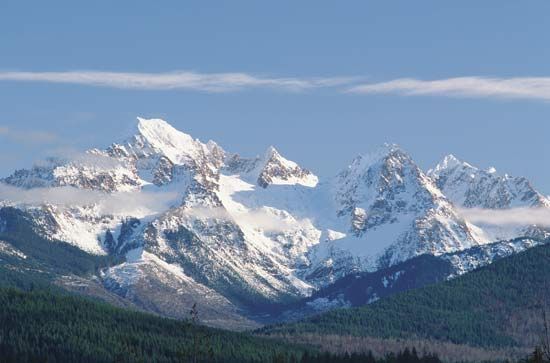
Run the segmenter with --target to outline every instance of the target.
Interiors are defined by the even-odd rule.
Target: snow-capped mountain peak
[[[105,150],[92,149],[85,153],[85,157],[68,160],[53,160],[28,170],[21,170],[1,181],[14,187],[29,189],[66,186],[94,193],[100,192],[103,198],[142,197],[144,201],[165,195],[171,198],[164,209],[139,214],[133,208],[123,215],[107,213],[92,203],[59,208],[44,203],[27,209],[45,237],[64,241],[93,254],[111,254],[127,258],[126,263],[106,270],[101,278],[134,283],[133,271],[139,271],[139,276],[162,276],[162,284],[170,285],[170,277],[203,286],[236,301],[261,297],[271,301],[305,294],[338,278],[357,271],[373,270],[398,263],[422,254],[440,255],[459,251],[489,242],[486,231],[466,221],[455,207],[504,208],[515,206],[550,206],[548,199],[533,189],[526,179],[498,175],[495,170],[481,170],[450,155],[426,175],[410,156],[396,144],[384,144],[374,152],[358,156],[336,177],[319,182],[318,177],[270,146],[262,156],[246,158],[225,151],[213,141],[205,143],[177,130],[164,120],[138,118],[134,133],[123,141],[113,144]],[[155,263],[130,258],[132,251],[139,251]],[[522,236],[523,231],[513,231],[512,237]]]
[[[198,158],[203,146],[199,141],[194,139],[189,135],[178,130],[162,119],[150,119],[138,118],[137,128],[137,132],[133,139],[139,143],[149,147],[156,152],[165,156],[174,164],[185,164],[188,159],[194,159]]]
[[[348,167],[337,176],[336,187],[336,196],[340,199],[343,211],[350,210],[352,203],[354,207],[361,206],[368,210],[372,205],[381,203],[382,199],[386,203],[395,203],[397,196],[408,199],[407,203],[403,200],[394,206],[402,209],[406,205],[411,208],[416,202],[412,203],[413,199],[422,199],[422,203],[442,197],[441,193],[430,179],[420,169],[414,162],[411,157],[396,144],[385,144],[374,152],[356,157]]]
[[[339,232],[347,232],[346,237],[316,245],[317,271],[330,265],[331,272],[337,275],[344,275],[354,268],[359,270],[372,269],[394,264],[424,253],[428,253],[436,255],[464,249],[484,242],[460,216],[434,183],[399,146],[392,144],[385,144],[373,153],[356,157],[350,165],[338,175],[333,183],[333,196],[335,200],[337,214],[343,226]]]
[[[433,178],[440,189],[458,208],[495,209],[526,208],[550,208],[550,199],[537,191],[525,177],[515,177],[507,174],[499,175],[494,167],[483,170],[465,162],[458,161],[456,158],[447,156],[433,169],[428,172],[429,176]],[[535,238],[546,238],[549,234],[546,228],[532,225],[526,226],[514,226],[491,224],[479,225],[483,230],[487,239],[492,241],[512,239],[522,235]]]
[[[439,177],[439,174],[447,170],[453,169],[458,167],[465,168],[472,168],[477,169],[473,167],[473,166],[466,162],[459,160],[456,156],[452,154],[448,154],[443,158],[441,162],[437,164],[435,168],[428,170],[427,174],[435,178]]]
[[[276,158],[280,159],[282,158],[284,159],[278,151],[273,145],[270,145],[267,149],[265,153],[265,159],[268,160],[272,158]]]
[[[308,170],[301,167],[296,163],[285,158],[271,145],[259,162],[260,170],[259,170],[257,182],[261,187],[266,188],[270,185],[275,184],[289,185],[298,184],[309,187],[315,187],[318,182],[318,177],[313,174]]]
[[[449,199],[459,207],[470,208],[479,208],[500,209],[518,207],[550,207],[550,201],[545,196],[538,192],[526,178],[511,176],[507,174],[502,175],[498,174],[495,168],[491,167],[485,170],[480,169],[466,162],[461,161],[449,154],[434,169],[428,170],[428,175],[434,179],[437,185]]]
[[[359,155],[355,157],[347,168],[347,169],[351,170],[355,170],[357,172],[363,171],[369,168],[373,165],[381,162],[385,159],[393,157],[397,157],[401,156],[408,157],[404,151],[397,144],[389,143],[384,143],[373,151],[368,153]]]

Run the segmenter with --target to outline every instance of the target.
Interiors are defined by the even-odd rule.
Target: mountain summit
[[[386,144],[373,153],[356,157],[346,169],[339,173],[332,183],[333,195],[340,227],[339,231],[346,233],[345,237],[329,241],[316,247],[315,256],[322,261],[320,265],[338,277],[356,270],[374,270],[392,265],[425,253],[436,255],[462,250],[487,242],[477,234],[476,227],[461,219],[451,203],[436,186],[433,180],[424,173],[414,162],[411,157],[396,145]]]
[[[506,174],[502,175],[498,173],[494,167],[484,170],[478,168],[466,162],[461,161],[452,155],[448,155],[433,169],[427,174],[434,179],[438,187],[458,208],[472,208],[492,210],[504,210],[514,208],[550,208],[550,199],[537,191],[525,177],[516,177]],[[511,239],[518,236],[527,236],[544,239],[550,236],[550,231],[546,228],[533,225],[523,226],[496,226],[484,225],[483,228],[487,239],[492,240]]]
[[[92,256],[110,256],[118,262],[86,278],[112,293],[145,308],[177,318],[191,301],[203,301],[211,325],[253,326],[252,316],[274,303],[293,301],[349,274],[386,268],[423,254],[441,256],[496,242],[498,234],[488,226],[477,226],[462,217],[457,207],[497,208],[550,206],[550,202],[525,179],[499,175],[494,171],[480,170],[451,156],[425,174],[409,155],[397,145],[386,144],[373,153],[359,156],[333,178],[323,180],[271,147],[262,156],[249,158],[226,151],[212,141],[204,143],[176,129],[164,120],[139,118],[134,133],[104,150],[94,149],[71,159],[55,159],[27,170],[20,170],[2,181],[15,197],[1,201],[3,208],[14,208],[28,215],[27,221],[40,238],[73,246]],[[533,232],[529,225],[506,232],[509,239]]]
[[[258,177],[258,185],[265,188],[271,184],[298,184],[311,187],[315,187],[318,182],[318,178],[307,170],[302,168],[294,162],[284,158],[280,154],[273,146],[270,146],[264,156],[260,163],[261,167],[261,170]]]

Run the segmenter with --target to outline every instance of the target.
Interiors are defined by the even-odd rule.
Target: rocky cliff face
[[[356,157],[348,168],[341,172],[332,183],[332,193],[336,207],[335,211],[340,225],[339,231],[346,234],[340,238],[329,240],[316,246],[314,252],[317,264],[313,273],[316,279],[334,279],[355,271],[374,270],[401,262],[421,254],[438,255],[465,249],[488,242],[477,233],[477,228],[461,218],[451,203],[437,187],[432,179],[422,172],[412,159],[396,145],[385,145],[373,154]]]
[[[514,208],[535,208],[546,209],[550,208],[550,200],[545,196],[537,191],[525,177],[515,177],[507,174],[501,175],[493,168],[482,170],[458,159],[452,155],[448,155],[433,169],[428,172],[442,192],[459,208],[472,208],[484,210],[504,210]],[[486,224],[480,224],[488,240],[503,240],[510,239],[520,236],[528,236],[540,239],[546,239],[550,234],[548,228],[544,226],[528,225],[493,226]]]
[[[466,208],[477,208],[500,209],[516,207],[550,207],[550,200],[536,190],[526,178],[511,176],[507,174],[501,175],[492,167],[486,170],[480,169],[458,159],[452,155],[448,155],[434,168],[427,173],[435,180],[437,185],[441,190],[453,203]]]
[[[72,159],[53,159],[27,170],[20,170],[1,181],[11,197],[1,201],[2,205],[16,207],[29,213],[43,238],[63,241],[93,255],[117,256],[125,262],[101,270],[95,277],[105,288],[149,309],[174,316],[170,301],[209,300],[209,309],[223,311],[238,324],[242,316],[251,316],[273,303],[296,300],[348,274],[387,268],[423,254],[438,256],[453,254],[496,241],[490,226],[477,226],[464,219],[457,207],[508,208],[516,206],[549,207],[550,202],[522,178],[499,177],[492,171],[481,171],[450,156],[426,175],[407,154],[396,145],[385,145],[372,154],[359,156],[333,179],[321,180],[311,172],[283,156],[272,146],[260,157],[246,158],[227,152],[212,141],[205,143],[175,129],[163,120],[138,119],[135,133],[103,150],[94,149]],[[507,237],[519,237],[533,230],[534,226],[522,226],[508,232]]]

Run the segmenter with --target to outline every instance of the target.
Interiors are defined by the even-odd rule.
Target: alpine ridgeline
[[[449,156],[434,169],[425,174],[407,154],[395,145],[384,145],[372,154],[357,157],[333,179],[323,180],[270,147],[262,156],[247,158],[226,151],[212,141],[205,143],[175,129],[162,119],[139,119],[134,135],[103,150],[94,149],[70,158],[52,158],[29,169],[17,171],[0,183],[0,257],[10,254],[10,261],[24,260],[31,251],[10,240],[24,222],[37,238],[72,249],[76,248],[91,258],[113,257],[88,273],[59,272],[53,277],[57,283],[66,287],[127,303],[143,309],[174,317],[183,317],[193,302],[200,302],[204,320],[207,324],[229,327],[254,327],[275,304],[288,303],[307,296],[341,278],[351,274],[386,269],[420,255],[447,256],[461,273],[490,262],[493,255],[514,253],[537,244],[548,236],[546,229],[533,225],[506,227],[472,224],[460,212],[464,208],[502,209],[520,206],[525,207],[550,208],[550,201],[535,190],[526,179],[497,175],[494,170],[483,171]],[[530,237],[529,242],[510,241],[519,237]]]

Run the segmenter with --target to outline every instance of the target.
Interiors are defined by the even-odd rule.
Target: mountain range
[[[481,170],[449,154],[435,167],[425,172],[398,145],[386,144],[367,154],[358,156],[333,177],[323,178],[281,155],[273,146],[257,157],[243,157],[224,149],[212,141],[204,143],[177,130],[161,119],[138,119],[134,133],[104,149],[93,149],[72,157],[50,158],[0,180],[0,262],[5,269],[19,273],[41,275],[67,289],[170,317],[184,317],[192,303],[200,303],[205,324],[241,329],[339,307],[369,303],[393,293],[461,275],[493,261],[544,243],[550,235],[548,227],[527,223],[502,224],[470,219],[468,210],[550,209],[550,199],[536,190],[526,178],[498,174],[494,168]],[[371,289],[358,299],[345,293],[361,278]],[[430,263],[417,262],[429,257]]]
[[[390,296],[367,305],[363,304],[353,308],[337,309],[296,321],[270,325],[258,330],[259,334],[282,338],[293,343],[302,342],[335,352],[362,351],[374,347],[379,347],[379,354],[404,346],[414,346],[438,353],[443,360],[451,362],[470,361],[516,361],[525,356],[545,337],[546,313],[550,302],[548,294],[548,275],[550,271],[550,245],[546,244],[500,260],[494,263],[448,281],[444,281]],[[420,268],[429,263],[437,274],[445,271],[433,256],[422,256],[409,262]],[[352,291],[356,302],[360,302],[361,290],[345,291],[340,287],[340,291],[348,295]],[[369,276],[362,276],[354,287],[363,286]],[[376,286],[374,276],[370,276],[371,286]],[[408,283],[409,279],[404,278],[400,283]],[[338,292],[336,286],[329,292]]]

